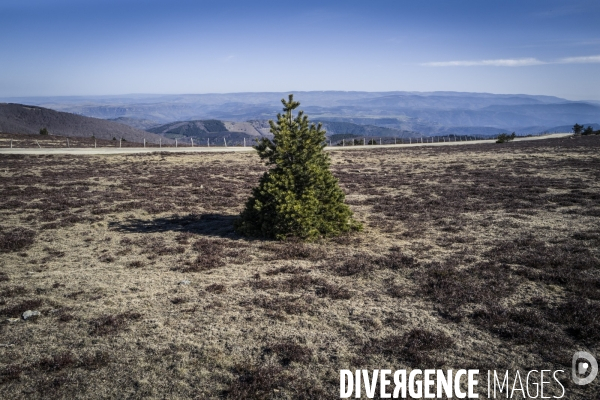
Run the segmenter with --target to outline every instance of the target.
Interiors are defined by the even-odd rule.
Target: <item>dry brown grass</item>
[[[365,232],[313,244],[242,239],[233,232],[232,223],[265,168],[253,154],[156,154],[121,156],[3,156],[0,171],[0,320],[0,398],[224,398],[305,399],[338,398],[340,369],[409,368],[570,369],[570,358],[577,349],[599,354],[600,310],[600,137],[510,143],[506,144],[341,152],[332,152],[333,168],[358,219],[365,223]],[[598,381],[587,387],[566,386],[570,399],[586,399],[599,390]],[[34,320],[8,322],[28,309],[43,313]]]

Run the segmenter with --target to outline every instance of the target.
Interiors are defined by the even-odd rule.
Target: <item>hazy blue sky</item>
[[[143,93],[189,93],[308,90],[413,91],[433,91],[440,90],[554,95],[572,99],[600,99],[600,1],[525,1],[449,1],[292,1],[84,0],[0,0],[0,97],[44,95],[85,95]]]

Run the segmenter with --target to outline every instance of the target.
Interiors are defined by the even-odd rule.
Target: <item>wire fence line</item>
[[[164,143],[162,138],[155,142],[151,142],[144,139],[140,142],[133,142],[120,138],[111,140],[91,138],[36,135],[0,134],[0,148],[103,148],[150,148],[154,149],[167,148],[203,148],[252,147],[256,142],[256,138],[242,138],[242,140],[233,140],[222,137],[218,138],[181,138],[171,139],[165,138]],[[436,136],[392,137],[364,137],[360,138],[354,137],[335,140],[329,138],[323,143],[327,146],[334,147],[392,145],[435,144],[458,142],[468,142],[496,140],[499,136],[465,135],[457,135]],[[533,135],[516,136],[515,138],[520,139],[552,135],[554,134],[537,134]]]

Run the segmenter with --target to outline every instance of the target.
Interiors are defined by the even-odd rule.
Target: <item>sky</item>
[[[112,95],[138,93],[165,94],[332,90],[363,91],[451,91],[553,95],[573,100],[600,100],[600,1],[455,0],[333,1],[123,0],[1,0],[0,8],[0,97],[90,95]]]

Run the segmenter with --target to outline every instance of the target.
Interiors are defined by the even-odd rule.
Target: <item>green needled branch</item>
[[[263,138],[254,146],[261,158],[274,167],[264,174],[247,203],[245,208],[236,224],[236,230],[241,234],[249,236],[259,236],[280,239],[295,237],[306,239],[315,239],[319,237],[330,236],[361,229],[361,225],[352,219],[352,212],[344,202],[345,196],[330,170],[330,159],[324,151],[325,143],[325,132],[320,125],[312,124],[301,110],[294,119],[292,111],[301,104],[293,99],[293,95],[289,95],[289,100],[282,99],[284,114],[277,114],[277,122],[269,121],[273,140]]]

